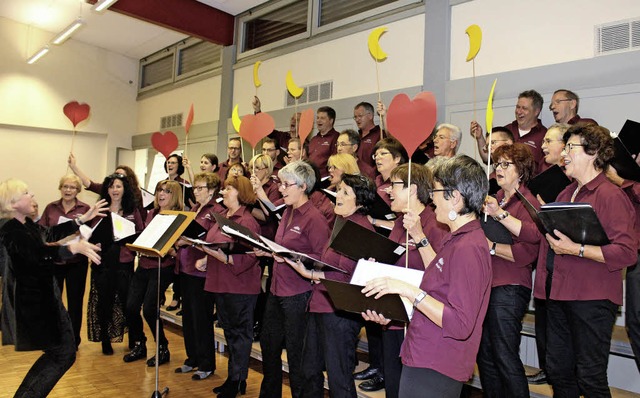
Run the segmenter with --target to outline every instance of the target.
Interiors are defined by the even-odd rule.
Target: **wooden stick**
[[[378,102],[382,102],[381,99],[380,85],[379,78],[379,70],[378,66],[379,62],[378,63],[377,57],[375,62],[376,68],[376,80],[378,96]],[[384,118],[381,114],[380,117],[380,138],[382,141],[383,137],[383,131],[385,130],[384,123]]]
[[[408,175],[407,179],[408,179],[407,183],[408,187],[407,200],[407,212],[410,211],[411,184],[411,167],[412,163],[409,157],[408,168]],[[409,232],[406,228],[405,245],[405,268],[408,268],[409,262]]]
[[[487,177],[487,180],[491,179],[490,178],[490,171],[492,162],[491,155],[491,139],[492,133],[490,129],[488,137],[488,148],[487,169],[486,173]],[[484,222],[487,222],[487,214],[485,211],[484,218]]]
[[[476,112],[476,107],[477,103],[476,96],[476,82],[475,61],[475,56],[472,61],[473,79],[472,77],[473,83],[473,120],[477,121]],[[477,160],[477,157],[479,154],[478,150],[477,145],[474,145],[474,160],[478,161]]]

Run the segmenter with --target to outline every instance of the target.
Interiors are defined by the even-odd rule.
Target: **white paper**
[[[380,263],[360,259],[357,264],[350,283],[356,285],[364,286],[368,282],[373,279],[381,277],[388,277],[400,280],[414,286],[419,287],[423,277],[424,271]],[[413,313],[413,302],[401,296],[407,314],[410,320]]]
[[[60,216],[58,220],[57,225],[59,225],[72,220],[73,219],[64,216]]]
[[[232,228],[227,225],[223,225],[222,227],[222,231],[226,234],[230,236],[235,236],[243,238],[260,246],[268,249],[268,246],[266,246],[261,242],[256,240],[251,237],[240,232]]]
[[[177,216],[175,215],[167,215],[159,214],[152,218],[151,222],[138,237],[133,244],[140,247],[152,248],[169,228]]]
[[[140,187],[140,191],[142,196],[142,204],[144,208],[145,208],[151,204],[154,203],[155,197],[152,193]]]
[[[135,223],[117,214],[118,213],[111,213],[113,228],[113,232],[114,240],[118,241],[132,235],[136,234],[135,227]]]

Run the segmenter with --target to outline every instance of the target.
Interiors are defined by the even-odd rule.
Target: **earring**
[[[454,212],[456,211],[452,209],[448,214],[448,217],[450,221],[454,221],[456,220],[458,216],[457,212]]]

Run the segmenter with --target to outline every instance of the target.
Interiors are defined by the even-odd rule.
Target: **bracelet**
[[[584,256],[585,245],[583,244],[581,244],[578,256],[581,258],[585,257]]]
[[[81,219],[81,216],[77,216],[75,219],[75,222],[77,226],[81,226],[85,224],[84,223]]]
[[[376,226],[376,219],[374,218],[372,218],[372,222],[371,222],[373,226]]]
[[[507,211],[504,211],[503,213],[497,216],[493,217],[495,221],[500,221],[506,219],[511,214]]]
[[[311,273],[311,277],[310,279],[312,284],[314,280],[314,271],[312,268]]]

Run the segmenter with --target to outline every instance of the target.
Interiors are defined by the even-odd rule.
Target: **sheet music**
[[[73,219],[64,216],[60,216],[57,222],[57,225],[59,225],[72,220]]]
[[[178,216],[174,215],[168,215],[158,214],[153,218],[153,222],[148,225],[138,237],[135,241],[133,245],[145,247],[153,248],[154,246],[168,229]]]
[[[154,203],[155,197],[152,193],[140,187],[140,191],[142,196],[142,204],[144,208],[145,208]]]

